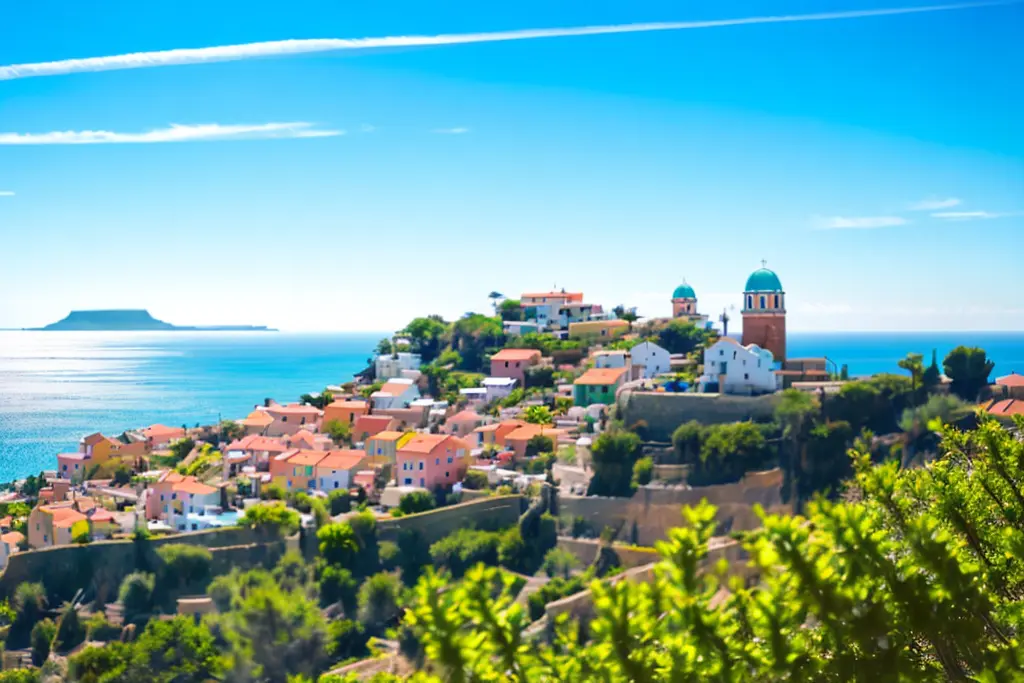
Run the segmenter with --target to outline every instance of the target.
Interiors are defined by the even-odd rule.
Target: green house
[[[578,406],[586,406],[594,404],[602,404],[609,405],[614,403],[616,391],[623,383],[628,373],[628,369],[624,367],[618,368],[592,368],[586,372],[574,382],[574,403]]]

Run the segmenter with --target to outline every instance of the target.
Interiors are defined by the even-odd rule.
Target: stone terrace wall
[[[523,497],[516,495],[489,497],[439,509],[398,518],[379,520],[377,528],[380,540],[397,541],[401,531],[413,530],[420,534],[426,543],[431,544],[461,528],[470,527],[485,529],[498,529],[507,527],[517,523],[523,507]]]
[[[681,507],[685,505],[696,505],[704,498],[718,507],[719,534],[756,528],[760,524],[751,507],[756,503],[770,512],[791,512],[791,507],[782,502],[781,493],[783,474],[778,468],[764,472],[749,473],[738,483],[701,487],[642,487],[630,498],[586,497],[563,494],[559,496],[559,516],[564,517],[581,517],[598,533],[606,526],[619,530],[617,540],[643,546],[653,546],[656,541],[665,539],[667,529],[682,525]]]
[[[749,420],[771,419],[778,399],[777,395],[766,395],[753,397],[717,394],[644,392],[627,389],[620,392],[617,397],[617,406],[625,424],[630,425],[641,419],[647,422],[651,439],[657,441],[669,441],[677,426],[694,419],[703,424],[717,424]]]
[[[620,544],[613,544],[612,549],[619,558],[619,565],[626,569],[644,565],[659,560],[660,557],[655,549],[650,547],[631,546]],[[591,539],[579,539],[560,537],[556,546],[574,554],[582,567],[592,564],[597,556],[601,545],[599,541]]]
[[[0,576],[0,595],[10,598],[19,583],[30,581],[42,581],[50,594],[70,599],[77,588],[83,587],[92,589],[102,596],[112,597],[124,576],[135,570],[156,566],[156,549],[164,545],[178,543],[203,546],[212,549],[214,574],[229,570],[233,566],[248,567],[247,562],[259,563],[261,557],[270,557],[277,551],[271,548],[263,549],[258,548],[267,544],[284,546],[282,540],[262,537],[250,528],[232,528],[172,535],[139,542],[128,540],[97,541],[84,545],[71,545],[28,551],[12,555],[6,568]]]

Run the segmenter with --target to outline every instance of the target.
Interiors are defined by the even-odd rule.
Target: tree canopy
[[[943,362],[944,372],[952,380],[951,388],[952,392],[966,401],[972,402],[977,401],[979,393],[989,383],[989,376],[994,368],[994,363],[988,359],[984,350],[976,347],[958,346],[948,353]]]

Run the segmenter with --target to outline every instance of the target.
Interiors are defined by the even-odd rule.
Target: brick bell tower
[[[751,274],[746,282],[742,314],[743,326],[742,345],[755,344],[772,352],[775,361],[781,363],[786,360],[786,323],[785,294],[778,276],[772,271],[766,268],[766,262],[762,261],[762,267]]]

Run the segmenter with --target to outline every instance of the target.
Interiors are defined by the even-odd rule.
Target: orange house
[[[434,434],[415,434],[400,446],[397,453],[395,476],[400,486],[416,486],[430,490],[449,487],[463,479],[469,465],[469,444],[464,440],[450,435]]]
[[[539,363],[542,355],[540,351],[535,349],[527,349],[507,348],[500,351],[490,358],[491,377],[502,377],[516,379],[521,387],[525,387],[525,377],[526,369]]]
[[[315,487],[316,479],[316,465],[329,455],[327,451],[304,450],[291,450],[271,460],[271,478],[274,483],[289,491],[308,490]]]
[[[537,436],[545,436],[551,439],[553,449],[557,444],[558,437],[562,435],[561,431],[553,428],[549,425],[526,424],[508,434],[505,438],[505,446],[514,452],[517,458],[521,458],[526,457],[527,447],[531,439]]]
[[[140,431],[145,438],[147,446],[151,451],[165,449],[173,442],[182,439],[186,436],[186,431],[182,428],[169,427],[164,425],[155,424]]]
[[[390,462],[395,462],[398,449],[411,435],[406,433],[395,431],[385,431],[376,434],[366,440],[364,449],[369,457],[379,459],[386,459]]]
[[[369,403],[364,401],[346,400],[337,400],[328,405],[324,409],[323,424],[333,421],[337,421],[345,424],[354,425],[358,417],[369,414]]]
[[[385,431],[394,431],[397,427],[398,421],[390,415],[363,415],[355,418],[352,433],[353,442],[364,442],[369,438]]]
[[[481,447],[493,446],[495,447],[504,448],[506,444],[506,437],[511,433],[529,423],[519,420],[507,420],[501,422],[482,426],[475,429],[472,434],[478,435],[479,441]]]

